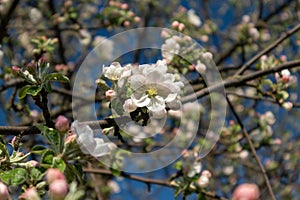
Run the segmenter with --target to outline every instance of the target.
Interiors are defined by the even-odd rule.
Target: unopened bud
[[[68,191],[68,186],[65,180],[56,180],[52,182],[49,187],[49,192],[52,199],[59,200],[63,200],[66,195],[67,195]]]
[[[55,126],[55,127],[58,131],[63,132],[67,132],[69,129],[69,122],[67,118],[61,115],[56,119]]]
[[[9,196],[9,192],[7,187],[4,183],[0,182],[0,200],[7,200]]]

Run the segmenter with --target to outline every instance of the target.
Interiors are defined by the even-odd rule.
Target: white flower
[[[212,60],[213,56],[210,52],[204,52],[202,55],[204,59],[211,60]]]
[[[41,19],[42,17],[42,13],[36,8],[32,8],[30,11],[29,15],[30,19],[33,24],[37,24]]]
[[[167,39],[163,45],[162,46],[162,57],[166,59],[168,61],[172,61],[172,60],[174,56],[174,54],[178,54],[180,49],[180,45],[177,42],[174,37]]]
[[[201,162],[197,161],[196,162],[195,161],[188,172],[188,177],[193,177],[197,174],[199,174],[202,168],[202,166]]]
[[[189,23],[191,23],[193,25],[198,27],[201,26],[202,23],[200,18],[199,16],[195,14],[195,10],[191,9],[187,11],[187,16]]]
[[[174,82],[175,78],[173,74],[167,73],[167,68],[166,63],[162,61],[158,61],[155,66],[151,65],[146,65],[140,66],[140,70],[142,70],[142,74],[135,74],[131,77],[130,82],[130,87],[134,92],[131,96],[132,100],[137,107],[147,107],[150,111],[155,112],[159,112],[165,109],[165,103],[171,102],[176,99],[181,87],[183,86],[183,82]]]
[[[289,111],[290,110],[292,109],[293,105],[291,102],[284,102],[282,105],[283,108]]]
[[[92,129],[87,125],[80,125],[79,126],[78,121],[74,121],[72,125],[76,134],[78,135],[77,140],[77,142],[81,145],[81,149],[84,153],[89,154],[90,154],[95,157],[100,157],[110,153],[112,149],[110,143],[105,143],[103,139],[99,138],[94,138],[94,134]]]
[[[200,62],[198,59],[197,64],[195,67],[198,72],[202,72],[206,71],[206,67],[202,62],[201,64],[201,60]]]
[[[81,29],[80,31],[79,29],[80,38],[81,36],[80,43],[84,45],[88,45],[91,41],[92,36],[91,35],[86,29]]]
[[[116,62],[113,62],[109,67],[105,67],[103,68],[103,72],[104,76],[111,80],[116,81],[114,80],[118,80],[120,79],[123,72],[124,68],[121,67],[120,63]]]
[[[208,186],[210,180],[209,179],[207,176],[202,176],[197,180],[197,184],[200,188],[204,188]]]

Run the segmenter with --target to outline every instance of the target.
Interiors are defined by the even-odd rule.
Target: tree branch
[[[121,176],[129,179],[134,180],[148,184],[153,184],[160,185],[173,188],[174,186],[172,185],[167,181],[155,179],[140,177],[142,176],[137,176],[125,173],[126,172],[121,172]],[[109,170],[103,169],[99,169],[83,168],[84,173],[85,172],[92,173],[96,173],[108,175],[113,175],[111,171]],[[198,191],[203,194],[207,197],[209,197],[218,200],[226,200],[228,199],[219,196],[212,192],[206,191],[202,191]]]
[[[273,200],[276,200],[274,193],[272,188],[268,177],[266,171],[259,158],[257,154],[253,143],[252,142],[250,137],[241,120],[235,110],[229,99],[226,94],[226,99],[231,110],[241,128],[244,136],[246,139],[250,147],[252,153],[259,166],[260,169],[264,177],[264,179],[270,195]]]
[[[257,71],[246,75],[242,76],[231,77],[222,82],[200,90],[194,93],[199,98],[203,97],[207,95],[211,92],[214,92],[219,90],[223,88],[227,88],[231,87],[240,86],[242,84],[260,77],[277,72],[278,72],[284,69],[289,69],[300,66],[300,60],[296,60],[288,62],[287,62],[276,67],[264,70]],[[195,100],[194,99],[194,95],[190,95],[183,98],[182,97],[182,102],[184,103]]]
[[[240,75],[248,68],[253,64],[262,56],[268,53],[278,46],[280,44],[285,40],[295,33],[300,30],[300,23],[293,28],[287,32],[283,34],[280,38],[275,41],[266,48],[257,54],[242,66],[235,74],[236,75]]]

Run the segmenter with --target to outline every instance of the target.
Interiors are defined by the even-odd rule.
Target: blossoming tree
[[[277,199],[297,199],[299,195],[299,126],[297,122],[299,117],[298,78],[300,36],[299,31],[300,6],[297,0],[219,1],[159,1],[155,0],[115,1],[92,0],[88,1],[55,1],[1,0],[0,5],[0,102],[0,200],[15,199],[35,200],[44,199],[163,199],[229,199],[240,200]]]

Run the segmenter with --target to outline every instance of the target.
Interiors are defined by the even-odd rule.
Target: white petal
[[[139,90],[144,89],[141,87],[145,85],[146,77],[142,75],[137,74],[137,75],[132,76],[130,80],[130,85],[133,90]]]
[[[165,105],[164,100],[163,98],[159,96],[155,96],[155,97],[151,99],[151,101],[147,107],[150,111],[155,112],[159,112],[164,109],[165,109]]]
[[[134,93],[131,97],[132,100],[137,107],[141,107],[148,106],[151,101],[151,99],[147,96],[149,95],[145,95],[138,99],[134,96],[136,95]]]
[[[176,99],[177,95],[176,93],[172,93],[170,94],[169,94],[165,100],[167,103],[170,102],[174,101]]]

